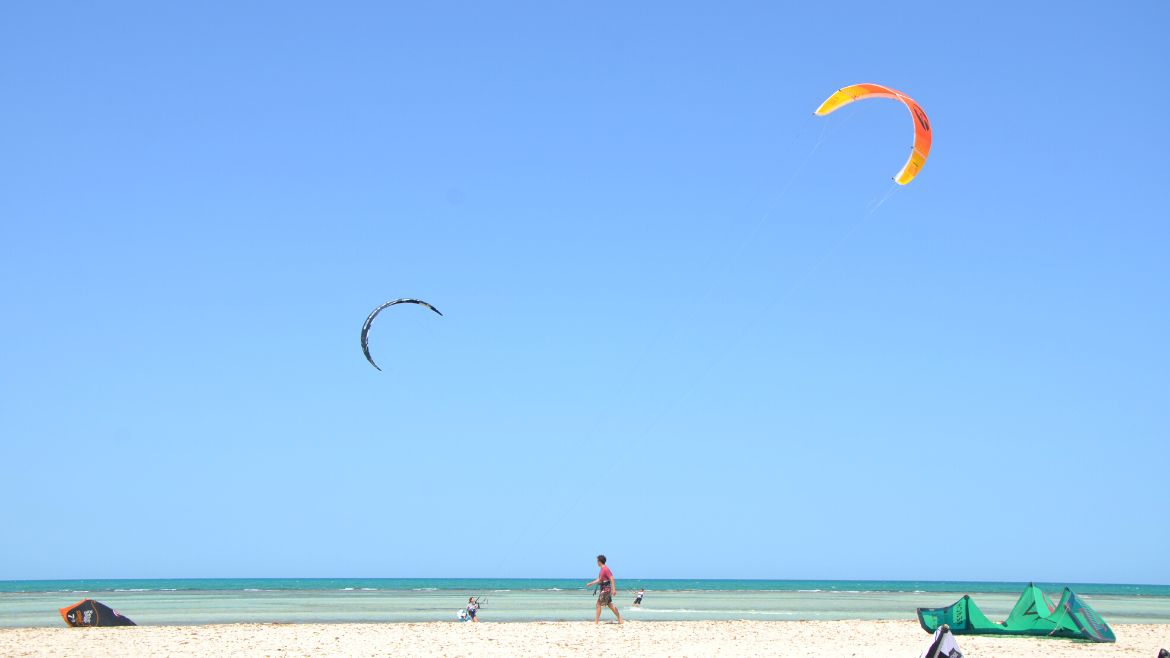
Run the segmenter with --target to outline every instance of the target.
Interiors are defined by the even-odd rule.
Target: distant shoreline
[[[457,591],[491,589],[549,591],[579,589],[588,578],[570,578],[208,578],[0,580],[0,593],[28,593],[71,592],[82,593],[168,591],[398,591],[422,590]],[[699,591],[854,592],[920,593],[924,592],[1017,593],[1028,581],[924,581],[902,580],[792,580],[770,579],[650,579],[622,578],[619,572],[619,581],[627,589],[631,587],[660,591]],[[1046,590],[1059,590],[1066,586],[1086,595],[1147,596],[1170,596],[1170,585],[1144,584],[1054,582],[1034,581]]]

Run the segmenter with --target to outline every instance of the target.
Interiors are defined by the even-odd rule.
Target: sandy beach
[[[746,622],[700,621],[696,622],[629,622],[623,626],[582,622],[531,623],[288,624],[248,624],[75,629],[65,628],[0,629],[0,656],[16,656],[419,656],[778,656],[782,657],[849,656],[904,658],[919,655],[929,637],[912,621],[842,621]],[[1095,644],[1056,639],[962,636],[958,638],[965,655],[972,658],[1034,658],[1038,656],[1136,656],[1154,658],[1160,647],[1170,647],[1170,624],[1124,624],[1115,626],[1117,644]]]

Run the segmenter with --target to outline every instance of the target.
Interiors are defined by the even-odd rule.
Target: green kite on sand
[[[1030,582],[1003,623],[991,622],[967,594],[952,605],[942,608],[918,608],[917,613],[920,624],[930,634],[943,624],[948,624],[953,634],[981,634],[1051,636],[1091,640],[1095,642],[1116,642],[1112,628],[1087,603],[1066,587],[1058,604],[1054,607],[1041,588]]]

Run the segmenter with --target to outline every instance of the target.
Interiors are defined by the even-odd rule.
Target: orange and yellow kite
[[[929,155],[932,137],[929,120],[920,106],[912,99],[898,91],[878,84],[864,83],[842,88],[832,95],[816,110],[815,115],[826,115],[854,101],[867,98],[889,98],[897,100],[905,104],[911,113],[914,120],[915,137],[910,157],[904,166],[893,179],[899,184],[904,186],[917,176]]]

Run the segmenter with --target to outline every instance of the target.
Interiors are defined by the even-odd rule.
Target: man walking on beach
[[[606,555],[597,555],[597,564],[600,569],[598,578],[588,583],[586,587],[598,585],[600,590],[596,605],[595,624],[599,623],[601,612],[603,605],[608,607],[616,617],[619,625],[623,623],[619,610],[613,603],[613,598],[616,593],[616,582],[611,571],[606,565]]]

